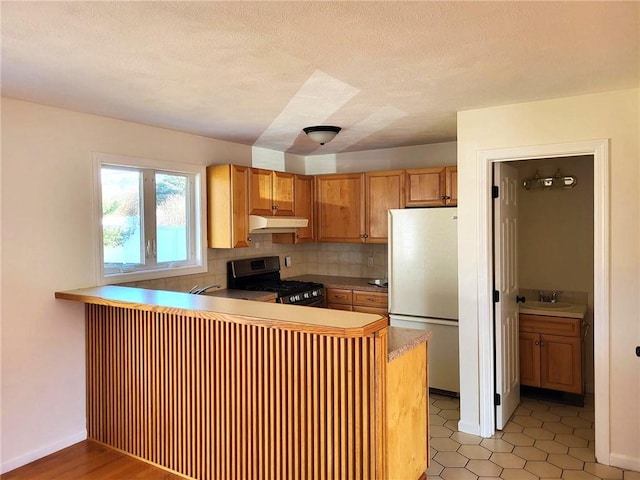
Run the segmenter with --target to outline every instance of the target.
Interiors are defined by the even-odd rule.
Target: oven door
[[[298,302],[294,303],[290,303],[284,302],[282,298],[278,298],[276,302],[290,305],[305,306],[324,308],[326,307],[325,296],[316,297],[309,299],[302,300]]]

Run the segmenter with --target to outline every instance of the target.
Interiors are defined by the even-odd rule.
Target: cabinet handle
[[[366,300],[374,302],[376,302],[379,300],[375,298],[368,297]]]
[[[539,341],[535,341],[535,345],[539,345],[541,343]]]
[[[297,239],[301,238],[299,234],[295,236],[297,237],[295,238],[299,238]]]
[[[544,342],[542,341],[540,341],[540,346],[544,346]]]
[[[441,196],[441,198],[440,196],[441,200],[449,200],[452,198],[449,196]]]
[[[277,210],[279,207],[277,205],[273,205],[272,208],[272,210]]]

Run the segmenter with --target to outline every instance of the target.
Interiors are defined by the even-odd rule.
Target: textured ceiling
[[[449,141],[456,139],[456,111],[635,87],[640,86],[640,2],[106,2],[1,2],[3,96],[304,155],[374,149]],[[320,147],[302,134],[302,127],[327,123],[344,128],[334,141]]]

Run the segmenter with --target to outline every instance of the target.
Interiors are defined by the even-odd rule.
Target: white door
[[[496,429],[502,430],[520,402],[519,341],[518,305],[516,301],[519,287],[518,282],[517,253],[518,224],[517,197],[519,183],[517,169],[503,162],[494,163],[494,188],[498,187],[498,198],[494,200],[494,288],[498,293],[498,301],[494,303],[495,360],[496,410]]]

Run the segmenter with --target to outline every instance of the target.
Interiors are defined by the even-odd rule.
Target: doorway
[[[594,199],[593,203],[594,231],[594,302],[593,314],[597,321],[593,328],[594,342],[594,358],[595,429],[598,440],[596,444],[596,457],[599,463],[609,464],[610,438],[609,415],[610,408],[609,395],[609,286],[609,191],[609,140],[590,141],[478,151],[477,187],[478,243],[478,390],[479,434],[488,437],[494,434],[494,390],[493,299],[492,206],[491,192],[493,163],[509,161],[589,155],[593,157],[594,173]]]
[[[594,394],[593,357],[593,298],[594,258],[593,237],[594,206],[593,156],[571,156],[494,163],[494,185],[498,185],[497,176],[502,170],[500,185],[509,185],[505,179],[514,183],[514,189],[500,187],[500,196],[494,203],[494,244],[495,288],[501,299],[496,304],[495,330],[496,370],[496,393],[502,401],[496,406],[496,429],[502,429],[520,401],[520,386],[530,396],[544,394],[547,398],[581,403],[583,394]],[[519,342],[517,298],[523,308],[543,299],[552,300],[558,305],[569,304],[586,306],[586,313],[579,323],[583,325],[569,337],[547,337],[559,342],[548,347],[533,333],[524,333]],[[551,379],[542,374],[540,360],[548,348],[560,355],[548,367],[557,381],[570,379],[573,385],[565,387],[564,394],[560,384],[552,385]],[[523,341],[525,347],[527,368],[523,377],[519,375],[521,359],[517,351],[518,343]],[[514,218],[505,217],[504,208],[512,202]],[[515,239],[507,245],[510,230],[516,231]],[[569,354],[574,358],[567,368],[566,359]],[[504,281],[515,276],[514,280]]]

